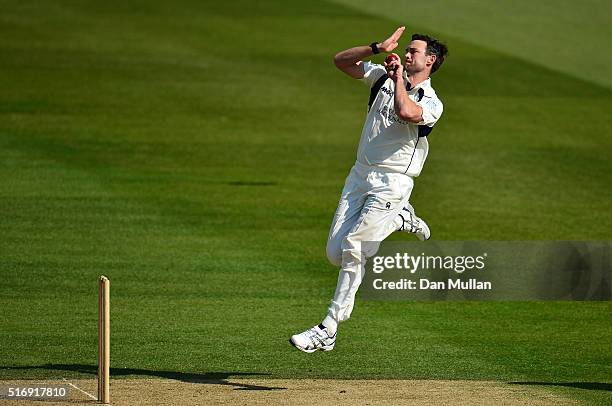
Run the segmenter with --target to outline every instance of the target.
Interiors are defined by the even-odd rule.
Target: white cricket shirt
[[[428,153],[428,143],[427,136],[443,112],[443,105],[431,85],[429,78],[408,91],[409,98],[423,108],[423,121],[417,124],[403,121],[395,114],[394,101],[395,84],[392,79],[388,78],[379,91],[368,113],[362,132],[357,155],[357,161],[365,165],[377,167],[394,172],[402,173],[415,177],[420,174]],[[361,80],[372,88],[376,82],[386,71],[384,66],[367,61],[363,64],[365,75]]]

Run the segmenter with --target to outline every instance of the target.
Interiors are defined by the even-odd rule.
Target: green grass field
[[[335,70],[331,59],[337,51],[384,37],[402,23],[415,32],[443,33],[452,53],[432,82],[445,105],[445,113],[430,138],[430,155],[422,175],[416,180],[412,200],[417,212],[429,222],[435,240],[609,240],[611,236],[612,167],[611,88],[497,51],[494,44],[467,42],[438,27],[377,16],[331,2],[205,2],[201,1],[60,2],[0,1],[0,295],[0,379],[92,376],[96,363],[96,276],[106,273],[112,281],[113,375],[179,376],[183,374],[252,374],[275,377],[468,379],[529,382],[583,401],[609,403],[612,378],[612,307],[609,302],[527,302],[517,303],[367,302],[358,299],[352,319],[342,326],[336,351],[308,356],[288,346],[288,336],[320,321],[333,294],[338,271],[325,258],[327,231],[345,178],[353,162],[366,108],[368,89]],[[558,28],[580,32],[579,25]]]

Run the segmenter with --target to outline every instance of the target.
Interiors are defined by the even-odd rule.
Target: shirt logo
[[[436,110],[438,107],[437,103],[435,99],[432,98],[425,104],[433,110]]]
[[[394,94],[395,93],[391,90],[383,86],[381,89],[382,92],[390,96],[393,96]]]
[[[404,125],[410,124],[409,123],[399,118],[395,112],[393,110],[393,106],[392,104],[389,106],[385,105],[381,108],[378,109],[378,112],[385,118],[393,123],[398,123]]]

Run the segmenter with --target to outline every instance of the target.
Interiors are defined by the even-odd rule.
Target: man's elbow
[[[400,110],[398,113],[399,118],[403,120],[404,121],[412,123],[418,123],[422,121],[422,115],[421,111],[414,111],[407,109],[403,109],[405,110]]]
[[[341,56],[340,58],[340,53],[334,56],[334,64],[337,68],[343,70],[341,69],[345,67],[345,63],[344,65]]]

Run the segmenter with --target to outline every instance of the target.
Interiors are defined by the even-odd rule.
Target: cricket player
[[[406,27],[399,27],[385,42],[351,48],[335,55],[335,64],[342,72],[365,83],[370,89],[368,111],[357,153],[357,159],[346,180],[330,230],[327,247],[327,256],[331,263],[341,267],[335,292],[326,316],[320,324],[290,338],[290,343],[298,349],[307,353],[332,350],[335,346],[338,324],[348,319],[352,311],[356,294],[363,277],[366,259],[376,253],[382,240],[395,231],[413,232],[421,241],[430,238],[430,230],[426,223],[416,215],[409,201],[413,186],[413,179],[420,174],[428,153],[428,135],[442,114],[443,106],[431,85],[430,76],[440,68],[448,52],[446,46],[437,40],[426,35],[414,34],[406,50],[403,66],[399,57],[387,57],[383,66],[365,60],[374,54],[392,52],[396,47]]]

